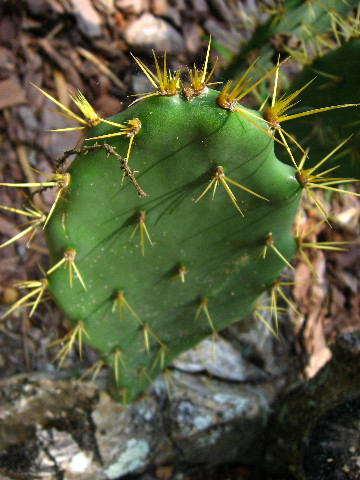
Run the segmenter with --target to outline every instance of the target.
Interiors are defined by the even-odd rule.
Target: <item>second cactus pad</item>
[[[155,95],[145,98],[108,120],[121,125],[137,125],[137,133],[132,137],[117,135],[96,141],[109,144],[125,159],[131,139],[132,143],[128,163],[146,196],[141,197],[130,179],[124,175],[118,159],[102,149],[78,155],[68,168],[69,182],[62,192],[45,230],[52,266],[60,265],[48,274],[48,291],[86,343],[97,349],[103,361],[113,369],[114,391],[125,395],[127,402],[137,397],[176,355],[250,313],[258,297],[269,288],[296,251],[296,246],[290,230],[298,208],[301,187],[295,177],[295,169],[278,161],[274,154],[274,141],[262,131],[264,124],[258,113],[240,109],[252,122],[237,112],[221,108],[217,102],[219,92],[206,88],[203,93],[188,100],[177,93],[171,96]],[[88,138],[119,133],[118,127],[101,123],[88,131]],[[269,238],[285,259],[281,258],[269,248],[264,259],[262,253]],[[94,145],[96,140],[86,141],[83,146]],[[69,275],[70,266],[72,270],[71,285]]]

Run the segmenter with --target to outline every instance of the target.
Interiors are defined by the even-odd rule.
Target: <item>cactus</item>
[[[360,98],[360,86],[358,80],[360,73],[360,40],[353,38],[339,47],[327,53],[310,65],[304,67],[292,83],[290,91],[295,91],[316,76],[318,81],[312,83],[303,93],[301,104],[307,107],[319,108],[323,105],[331,105],[343,101],[358,102]],[[359,124],[359,113],[356,109],[343,111],[339,110],[331,111],[315,121],[304,121],[294,122],[289,129],[289,133],[297,138],[304,148],[310,148],[311,155],[308,165],[313,165],[326,155],[329,150],[336,147],[340,141],[353,133],[346,146],[346,150],[339,152],[339,162],[334,156],[329,166],[339,165],[335,173],[341,177],[360,177],[360,135],[359,128],[355,129]]]
[[[31,315],[45,294],[49,295],[71,322],[72,329],[63,339],[57,358],[60,366],[77,341],[80,355],[83,342],[99,351],[100,360],[92,368],[95,375],[105,363],[112,371],[111,389],[115,397],[126,402],[136,399],[161,371],[169,375],[168,365],[175,356],[209,336],[214,340],[218,331],[253,312],[256,318],[265,321],[261,313],[270,309],[274,325],[268,327],[277,335],[277,298],[281,298],[297,313],[297,309],[286,296],[278,277],[284,267],[293,268],[290,262],[296,251],[307,258],[303,250],[311,245],[303,241],[304,235],[292,235],[291,229],[303,190],[311,195],[325,216],[324,210],[312,190],[318,187],[337,191],[338,179],[324,179],[316,167],[306,170],[294,160],[280,124],[296,117],[284,114],[301,89],[291,96],[276,101],[262,114],[247,109],[238,103],[255,87],[279,69],[279,64],[249,87],[246,79],[251,67],[234,86],[228,81],[220,92],[209,88],[212,71],[207,76],[209,48],[204,68],[190,72],[191,84],[185,85],[179,82],[180,70],[169,75],[166,66],[166,56],[161,71],[155,54],[156,75],[137,58],[136,62],[152,83],[154,90],[138,98],[128,109],[106,120],[99,117],[81,94],[72,97],[84,116],[75,114],[53,99],[62,110],[62,114],[78,122],[86,137],[81,148],[69,150],[58,161],[53,175],[44,182],[31,184],[42,189],[57,187],[56,199],[48,215],[29,207],[23,210],[4,207],[31,218],[31,228],[43,225],[50,256],[50,265],[40,280],[19,283],[18,287],[31,290],[10,308],[4,319],[20,306],[32,306]],[[283,164],[274,155],[274,141],[284,144],[293,161],[291,166]],[[261,297],[266,291],[270,291],[270,305]],[[67,167],[68,156],[77,152],[76,158]],[[5,184],[21,187],[29,184]],[[274,137],[279,130],[280,139]]]
[[[280,42],[281,48],[296,59],[300,64],[311,64],[313,60],[321,56],[326,52],[340,45],[341,41],[345,36],[347,41],[350,37],[358,35],[358,15],[354,18],[350,16],[352,10],[358,7],[358,2],[354,0],[348,1],[324,0],[320,2],[311,0],[306,2],[298,0],[277,0],[272,2],[273,7],[265,6],[261,3],[260,7],[268,17],[265,21],[257,23],[249,40],[243,43],[239,51],[233,57],[229,65],[223,72],[224,78],[232,78],[239,75],[246,67],[247,59],[255,53],[261,57],[258,66],[258,70],[267,69],[271,63],[271,58],[275,54],[272,40],[277,38],[276,44]],[[290,36],[298,43],[296,48],[289,47],[285,39]],[[247,21],[253,23],[253,19],[248,17]],[[243,25],[248,31],[251,26]]]

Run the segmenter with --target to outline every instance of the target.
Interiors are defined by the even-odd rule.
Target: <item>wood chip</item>
[[[16,75],[13,75],[8,78],[4,80],[0,81],[0,109],[26,103],[25,93]]]

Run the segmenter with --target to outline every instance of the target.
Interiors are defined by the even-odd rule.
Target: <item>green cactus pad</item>
[[[176,355],[250,313],[258,297],[269,288],[286,264],[273,250],[268,249],[265,259],[259,257],[270,232],[277,249],[289,261],[296,251],[296,244],[290,230],[298,208],[301,190],[292,167],[283,164],[274,156],[274,141],[239,114],[219,107],[216,101],[219,92],[210,90],[188,101],[177,94],[173,96],[154,95],[142,100],[109,120],[122,124],[137,117],[141,122],[141,129],[134,137],[128,167],[137,171],[136,179],[146,196],[140,197],[132,182],[123,175],[118,159],[102,150],[78,155],[67,170],[70,175],[70,184],[63,192],[45,229],[52,267],[62,260],[67,249],[76,253],[74,263],[85,285],[86,291],[74,270],[71,288],[69,278],[69,262],[65,262],[48,275],[48,289],[52,297],[74,326],[80,322],[84,330],[83,341],[98,350],[103,361],[113,368],[113,393],[119,397],[126,391],[126,402],[135,399]],[[130,140],[123,135],[106,138],[121,156],[126,157]],[[88,131],[88,138],[115,133],[117,128],[102,123]],[[235,182],[262,197],[256,196],[230,182]],[[251,117],[263,129],[264,123]],[[92,145],[95,141],[85,141],[83,146]]]

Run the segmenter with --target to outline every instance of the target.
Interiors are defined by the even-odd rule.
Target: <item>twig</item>
[[[89,51],[79,46],[75,48],[80,55],[81,55],[86,59],[94,64],[98,68],[100,72],[107,76],[116,86],[122,90],[126,90],[125,84],[106,66],[102,61]]]
[[[16,150],[17,156],[23,172],[26,178],[29,183],[35,183],[36,180],[30,164],[29,162],[27,153],[24,146],[21,144],[16,144]],[[43,209],[44,207],[41,197],[33,197],[33,201],[37,208]],[[32,194],[32,196],[35,195],[36,191],[35,187],[30,187],[30,191]]]
[[[134,176],[135,170],[130,169],[125,159],[118,154],[113,146],[112,146],[105,143],[101,145],[97,144],[91,146],[83,147],[79,149],[69,149],[65,151],[61,157],[57,160],[55,173],[60,173],[65,164],[67,159],[72,155],[86,154],[93,151],[97,150],[102,149],[106,151],[108,156],[112,155],[118,160],[120,164],[120,168],[124,171],[126,176],[128,176],[135,187],[140,198],[148,195],[141,189]]]

